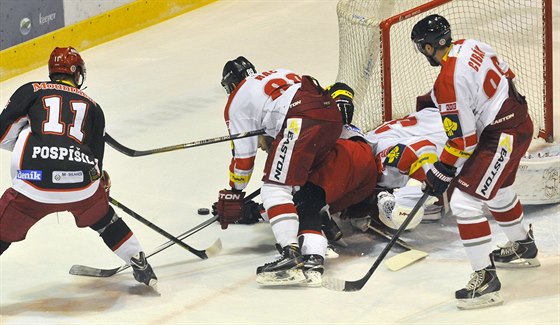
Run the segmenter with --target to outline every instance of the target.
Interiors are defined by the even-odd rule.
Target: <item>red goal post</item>
[[[410,36],[413,25],[423,17],[435,13],[443,15],[451,24],[453,39],[472,38],[490,44],[509,65],[516,74],[516,85],[519,91],[527,97],[531,116],[535,126],[535,137],[540,137],[550,142],[553,140],[552,84],[552,0],[344,0],[340,0],[337,6],[339,24],[340,48],[338,80],[347,83],[354,88],[356,110],[354,123],[365,130],[370,130],[384,121],[401,117],[415,110],[416,96],[429,92],[440,69],[430,66],[420,54],[415,51]]]

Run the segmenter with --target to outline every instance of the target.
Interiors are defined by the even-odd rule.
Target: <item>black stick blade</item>
[[[69,271],[69,274],[74,275],[84,276],[97,277],[110,277],[129,267],[130,266],[126,265],[111,269],[100,269],[82,265],[73,265]]]

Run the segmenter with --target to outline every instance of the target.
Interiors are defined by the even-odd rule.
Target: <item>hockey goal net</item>
[[[340,0],[337,6],[340,38],[339,70],[337,80],[347,83],[354,88],[356,112],[353,123],[365,130],[371,130],[382,122],[408,114],[415,109],[416,97],[429,92],[440,69],[430,66],[423,56],[416,51],[410,38],[411,30],[416,22],[427,15],[436,13],[445,17],[451,24],[453,39],[472,38],[490,44],[504,59],[516,74],[516,87],[527,98],[531,116],[535,125],[535,136],[552,142],[552,7],[550,0]]]

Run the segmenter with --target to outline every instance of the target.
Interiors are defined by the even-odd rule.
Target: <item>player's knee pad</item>
[[[123,243],[128,238],[132,235],[132,231],[130,229],[123,220],[119,217],[110,205],[108,212],[100,221],[90,227],[98,232],[105,243],[109,248],[113,250],[117,249],[119,244]]]
[[[100,235],[107,246],[114,251],[123,243],[132,236],[132,232],[125,222],[119,217],[116,221],[107,226],[104,230]]]
[[[109,206],[109,208],[106,214],[99,221],[89,227],[96,231],[101,235],[105,230],[108,226],[117,221],[117,220],[121,218],[117,215],[112,206]]]

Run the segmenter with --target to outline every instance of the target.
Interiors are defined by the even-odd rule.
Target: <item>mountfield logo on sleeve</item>
[[[456,115],[448,115],[444,117],[443,122],[444,129],[446,133],[449,138],[459,137],[463,135],[462,134],[458,121],[458,116]]]
[[[401,156],[402,152],[404,152],[405,148],[405,146],[401,144],[397,144],[391,149],[390,150],[384,162],[385,165],[390,166],[396,167],[397,166]]]
[[[288,172],[288,168],[293,154],[293,150],[295,143],[299,136],[302,122],[301,118],[291,118],[286,121],[287,126],[284,132],[283,138],[280,143],[274,154],[275,156],[271,168],[269,179],[281,183],[285,182]]]
[[[17,170],[16,177],[18,179],[36,181],[41,181],[42,179],[42,171],[38,170]]]
[[[509,134],[501,133],[500,140],[492,161],[485,173],[481,183],[477,188],[476,193],[484,197],[485,198],[489,198],[495,186],[497,181],[502,173],[506,165],[509,160],[511,153],[513,149],[513,136]]]

